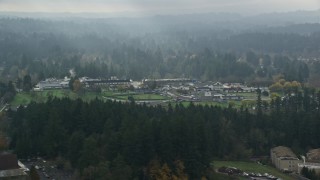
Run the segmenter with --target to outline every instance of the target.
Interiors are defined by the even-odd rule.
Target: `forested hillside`
[[[24,19],[14,18],[1,18],[0,23],[0,61],[2,80],[6,82],[10,80],[14,82],[21,81],[25,76],[30,74],[33,84],[45,78],[52,77],[60,78],[69,75],[69,70],[74,69],[78,76],[103,77],[117,76],[121,78],[127,78],[138,80],[145,78],[164,78],[185,77],[203,80],[211,80],[241,82],[272,81],[274,75],[283,75],[288,80],[296,80],[305,83],[311,75],[318,73],[317,69],[308,70],[318,66],[319,61],[297,61],[303,58],[313,59],[319,55],[319,30],[317,34],[318,24],[304,24],[292,27],[299,33],[276,32],[280,29],[266,29],[255,32],[230,30],[225,30],[209,26],[192,24],[181,24],[182,27],[174,26],[169,23],[155,23],[154,29],[139,29],[140,25],[147,25],[137,19],[137,24],[131,23],[126,20],[120,24],[111,19],[86,21],[86,20],[73,21]],[[312,27],[309,34],[303,27]]]
[[[309,148],[316,148],[320,146],[320,132],[318,128],[320,124],[320,92],[310,89],[305,89],[300,92],[295,92],[294,96],[289,92],[285,99],[275,98],[270,103],[262,102],[258,90],[257,99],[257,107],[255,112],[250,112],[245,107],[238,110],[231,107],[224,109],[219,107],[199,106],[192,105],[185,107],[179,104],[174,107],[148,107],[144,105],[128,104],[123,104],[115,102],[95,100],[89,103],[78,100],[73,101],[69,99],[49,99],[47,103],[41,104],[31,103],[27,108],[21,107],[15,112],[9,110],[10,124],[11,148],[15,150],[19,157],[42,156],[49,158],[62,158],[70,162],[72,166],[79,171],[79,177],[93,179],[135,179],[151,179],[166,172],[170,176],[181,178],[187,176],[192,180],[204,176],[210,177],[215,174],[210,170],[210,162],[215,159],[228,159],[237,160],[246,159],[252,156],[268,154],[270,148],[279,145],[291,146],[296,152],[304,152]]]

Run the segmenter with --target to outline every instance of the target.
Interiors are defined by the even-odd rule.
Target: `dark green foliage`
[[[173,170],[175,160],[183,162],[186,174],[191,178],[196,178],[206,175],[211,162],[214,158],[233,159],[247,159],[253,155],[264,155],[269,153],[269,149],[278,145],[283,145],[300,149],[308,147],[320,147],[319,98],[319,94],[307,88],[302,94],[295,96],[287,96],[282,101],[279,97],[270,104],[263,102],[258,103],[257,113],[251,113],[246,109],[237,110],[232,108],[223,109],[219,107],[199,106],[192,104],[187,108],[178,103],[173,109],[170,104],[168,110],[160,106],[154,107],[149,107],[132,103],[124,104],[117,102],[95,100],[89,103],[78,100],[73,101],[68,99],[50,99],[47,103],[41,104],[32,103],[26,108],[20,108],[10,115],[12,119],[10,129],[11,139],[11,146],[20,157],[40,155],[50,158],[61,157],[70,161],[73,167],[79,169],[83,176],[106,177],[112,177],[112,179],[132,178],[136,177],[141,178],[145,175],[143,169],[147,167],[152,159],[157,159]],[[102,173],[102,169],[107,169],[106,174]],[[262,92],[258,92],[258,101],[260,96]]]
[[[132,96],[128,96],[128,100],[132,103],[136,102],[135,101],[134,97]]]
[[[263,90],[262,95],[268,97],[269,96],[269,92],[268,91],[264,91]]]
[[[30,180],[40,180],[40,177],[38,173],[37,172],[36,168],[33,166],[30,168]]]
[[[77,78],[73,77],[71,77],[68,85],[69,85],[69,88],[73,91],[74,90],[73,85],[73,84]]]
[[[31,76],[29,75],[25,75],[23,79],[23,90],[27,92],[28,92],[32,89]]]
[[[8,85],[7,91],[11,93],[15,94],[16,92],[15,88],[11,80],[10,82],[9,80]]]
[[[320,175],[317,175],[314,169],[309,169],[305,167],[304,166],[301,170],[300,174],[301,172],[301,176],[302,175],[307,178],[311,180],[320,180]]]
[[[167,111],[161,107],[149,107],[132,104],[122,104],[110,101],[106,102],[96,100],[88,104],[80,100],[74,101],[66,99],[53,99],[45,104],[30,104],[26,109],[22,108],[12,115],[11,134],[12,139],[11,145],[21,157],[37,155],[52,157],[60,156],[70,161],[75,168],[88,171],[96,171],[102,162],[111,162],[110,169],[112,177],[121,179],[123,175],[138,177],[142,172],[141,168],[147,166],[153,158],[158,157],[172,167],[174,161],[178,159],[184,162],[186,172],[192,177],[199,177],[204,174],[214,156],[225,156],[234,153],[232,149],[224,148],[222,152],[218,147],[226,143],[218,140],[220,118],[222,111],[218,108],[211,107],[191,106],[187,109],[182,106],[178,106],[171,111]],[[228,119],[228,125],[223,129],[227,132],[232,131],[232,122]],[[238,140],[229,136],[226,140],[231,145]],[[239,157],[247,156],[240,153]],[[225,137],[222,131],[220,137]],[[242,144],[244,150],[246,145]],[[229,111],[233,113],[234,109]]]
[[[262,113],[262,104],[261,93],[262,95],[260,88],[258,88],[257,91],[257,104],[256,102],[257,106],[256,108],[257,110],[257,114],[258,118],[260,118]]]
[[[0,82],[0,97],[2,101],[1,103],[4,103],[9,102],[13,99],[15,94],[16,94],[16,91],[14,86],[11,80],[10,82],[9,80],[8,84],[7,84]]]

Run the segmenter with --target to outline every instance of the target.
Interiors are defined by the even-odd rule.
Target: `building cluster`
[[[81,77],[83,78],[79,78],[80,81],[85,87],[89,88],[94,87],[105,87],[115,85],[122,85],[129,86],[131,82],[131,80],[127,79],[119,79],[115,77],[113,77],[110,79],[94,79],[86,77]]]
[[[231,83],[209,82],[202,82],[186,78],[164,79],[145,79],[141,81],[133,81],[129,79],[119,79],[116,77],[112,77],[108,79],[97,79],[86,77],[80,77],[79,80],[83,87],[90,90],[98,90],[102,88],[107,88],[111,90],[129,89],[137,93],[142,93],[146,94],[151,93],[156,93],[161,95],[170,97],[178,100],[187,101],[213,101],[218,102],[239,101],[249,97],[240,93],[255,93],[258,89],[255,87],[250,87],[244,84],[240,83]],[[50,89],[60,89],[69,88],[70,80],[69,78],[59,79],[55,79],[51,78],[44,81],[40,81],[33,90],[40,91]],[[269,89],[266,87],[260,87],[261,92],[268,92],[269,94]]]
[[[39,91],[51,89],[61,89],[68,88],[69,86],[69,84],[70,78],[65,77],[64,79],[60,79],[50,78],[43,81],[41,81],[36,85],[34,89],[35,91]]]
[[[221,102],[229,100],[235,100],[235,101],[244,99],[242,98],[244,97],[235,94],[233,93],[244,92],[239,87],[227,86],[218,82],[212,85],[208,85],[200,86],[195,88],[196,94],[199,99],[206,100],[211,100],[219,102]]]
[[[21,162],[17,160],[17,156],[16,155],[5,152],[2,152],[0,155],[0,179],[3,180],[13,180],[11,179],[18,180],[28,180],[29,178],[29,169],[24,166]]]
[[[173,85],[178,84],[191,83],[195,81],[188,78],[174,78],[172,79],[146,79],[142,80],[143,84],[148,86],[152,86],[154,85],[158,86]]]
[[[231,83],[209,82],[205,83],[194,81],[183,79],[184,80],[168,81],[166,84],[164,79],[160,83],[165,85],[159,87],[163,93],[168,92],[172,93],[175,91],[176,96],[182,99],[189,100],[210,101],[223,102],[232,100],[235,101],[240,101],[245,98],[237,93],[253,93],[257,91],[257,88],[253,87],[249,87],[246,85],[239,83]],[[266,91],[269,93],[269,89],[266,87],[260,88],[261,92]],[[153,81],[156,83],[159,81]],[[150,81],[148,84],[152,84]]]
[[[225,83],[223,84],[219,82],[215,82],[217,83],[209,84],[202,86],[196,87],[196,92],[198,92],[198,96],[199,95],[205,99],[213,100],[214,101],[221,102],[230,100],[239,101],[243,100],[245,98],[242,96],[236,94],[239,93],[252,93],[256,92],[258,88],[254,87],[249,87],[246,85],[239,83]],[[259,89],[263,92],[264,91],[269,92],[269,89],[266,87],[262,87]]]
[[[301,156],[302,160],[297,157],[296,155],[290,148],[282,146],[277,146],[279,147],[272,148],[270,152],[272,162],[275,166],[278,169],[285,172],[293,172],[300,173],[301,171],[304,167],[310,170],[314,170],[316,173],[320,175],[320,149],[314,149],[309,151],[306,155],[306,158],[305,156]]]
[[[117,77],[112,77],[109,79],[95,79],[87,77],[82,77],[78,79],[83,85],[84,87],[89,88],[103,87],[115,85],[130,85],[131,81],[131,80],[126,79],[122,80],[115,78]],[[34,90],[36,91],[40,91],[52,89],[64,89],[69,88],[69,86],[70,78],[66,77],[63,79],[49,78],[43,81],[41,81],[35,86]]]

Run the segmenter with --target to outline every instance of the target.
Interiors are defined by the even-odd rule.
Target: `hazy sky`
[[[236,12],[254,14],[258,13],[303,10],[313,10],[320,9],[320,0],[0,0],[0,11],[38,12],[102,12],[106,13],[127,12],[132,12],[144,14],[161,13],[171,13],[204,12]]]

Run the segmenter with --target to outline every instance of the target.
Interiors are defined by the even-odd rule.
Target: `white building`
[[[290,148],[282,146],[279,146],[277,147],[272,148],[270,152],[271,156],[272,163],[274,164],[276,168],[282,171],[286,171],[297,172],[298,170],[298,163],[302,163],[292,151]]]
[[[302,163],[298,163],[298,173],[301,173],[302,168],[305,167],[309,169],[310,170],[315,170],[316,174],[320,174],[320,163],[313,163],[309,162],[306,162]]]
[[[67,88],[69,87],[69,83],[70,79],[66,77],[63,79],[58,79],[52,78],[44,80],[46,81],[41,81],[36,85],[34,89],[35,91],[39,90],[54,89],[58,89]]]
[[[210,91],[208,91],[204,93],[204,96],[207,97],[211,97],[212,95]]]

